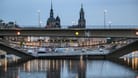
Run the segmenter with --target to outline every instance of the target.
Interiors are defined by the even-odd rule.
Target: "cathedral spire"
[[[83,8],[83,4],[81,3],[80,16],[80,17],[78,21],[78,26],[81,28],[85,28],[86,21],[85,18],[85,14]]]
[[[83,4],[81,2],[81,8],[83,8]]]
[[[80,16],[80,19],[83,19],[84,17],[84,15],[83,4],[81,4]]]
[[[53,8],[52,0],[51,1],[51,8],[50,13],[50,17],[54,17]]]
[[[53,9],[53,5],[52,0],[51,1],[51,9]]]

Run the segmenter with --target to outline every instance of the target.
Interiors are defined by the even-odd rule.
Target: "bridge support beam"
[[[136,50],[138,50],[138,40],[136,41],[135,41],[123,47],[113,51],[106,56],[106,58],[110,59],[119,58],[124,55],[128,54]]]
[[[4,44],[0,42],[0,49],[4,50],[4,52],[5,50],[7,54],[13,54],[22,58],[27,58],[25,57],[33,58],[33,56],[26,53],[20,51],[9,46],[5,45]]]

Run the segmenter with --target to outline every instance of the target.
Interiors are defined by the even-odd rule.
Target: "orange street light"
[[[21,33],[19,31],[15,34],[20,35]]]
[[[136,32],[136,35],[138,35],[138,32]]]

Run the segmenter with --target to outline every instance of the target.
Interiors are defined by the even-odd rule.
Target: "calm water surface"
[[[127,59],[123,59],[129,64],[126,66],[109,61],[105,60],[32,60],[25,63],[19,66],[11,67],[4,67],[0,69],[0,78],[137,78],[137,75],[135,71],[137,70],[138,66],[138,59],[135,59],[137,65],[130,64],[129,62],[133,62],[133,59],[132,61]],[[131,70],[131,66],[133,67]],[[129,65],[130,67],[127,66]],[[137,68],[134,68],[135,67]]]

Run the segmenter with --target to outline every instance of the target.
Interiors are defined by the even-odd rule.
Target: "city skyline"
[[[104,25],[104,10],[107,10],[106,17],[106,23],[108,26],[108,22],[111,23],[113,24],[111,25],[138,25],[138,12],[137,7],[138,7],[137,3],[138,1],[136,0],[111,0],[113,1],[107,0],[104,1],[100,0],[92,0],[94,1],[89,0],[83,1],[78,0],[72,1],[74,0],[66,1],[62,0],[58,1],[55,1],[53,0],[53,4],[54,16],[55,16],[59,15],[61,19],[61,25],[71,26],[73,24],[77,24],[79,17],[79,12],[81,7],[81,3],[83,4],[86,20],[86,25]],[[47,18],[49,17],[49,13],[51,5],[51,0],[43,0],[39,1],[35,0],[31,0],[27,1],[27,0],[22,1],[14,0],[10,1],[6,0],[2,0],[1,2],[0,0],[0,9],[3,11],[0,11],[0,18],[6,21],[6,22],[11,21],[15,21],[18,23],[16,24],[27,26],[37,26],[38,24],[38,9],[40,12],[40,19],[42,22],[42,24],[43,28],[46,24]]]

